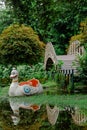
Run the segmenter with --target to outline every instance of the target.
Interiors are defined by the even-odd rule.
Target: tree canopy
[[[0,36],[0,63],[11,64],[21,64],[25,63],[28,64],[32,65],[30,64],[36,64],[34,63],[40,62],[43,56],[43,52],[45,45],[43,42],[41,42],[38,36],[31,27],[26,26],[19,24],[21,25],[17,24],[14,24],[8,27],[8,28],[4,30]]]
[[[17,20],[21,24],[25,24],[31,26],[38,34],[41,40],[45,42],[51,42],[55,45],[56,45],[57,50],[57,54],[61,53],[64,54],[69,42],[71,36],[75,35],[79,33],[79,25],[82,20],[87,17],[86,15],[87,13],[87,0],[72,0],[74,1],[68,0],[49,0],[51,1],[43,0],[6,0],[5,2],[8,7],[14,10],[15,16]]]
[[[71,37],[70,42],[77,40],[81,41],[80,42],[80,45],[83,45],[85,49],[86,47],[87,49],[87,18],[85,19],[83,19],[85,20],[80,23],[80,28],[79,26],[80,30],[79,28],[80,31],[78,35],[75,35]]]
[[[15,17],[12,11],[13,10],[5,9],[1,9],[0,12],[0,32],[1,34],[3,30],[10,25],[15,22]]]
[[[84,47],[84,53],[80,56],[78,56],[78,61],[79,67],[77,68],[81,81],[85,84],[87,84],[87,17],[85,20],[80,23],[80,33],[78,35],[74,35],[73,38],[72,36],[70,41],[72,44],[72,41],[79,40],[80,41],[80,45]]]

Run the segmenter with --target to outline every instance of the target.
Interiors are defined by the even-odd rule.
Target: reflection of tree
[[[0,98],[0,126],[2,129],[0,130],[9,130],[7,129],[11,130],[12,126],[11,116],[10,116],[12,113],[11,109],[9,105],[9,101],[8,103],[7,99],[3,99],[2,102]]]

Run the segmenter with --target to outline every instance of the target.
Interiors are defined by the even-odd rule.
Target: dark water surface
[[[20,98],[1,98],[0,101],[0,130],[87,130],[87,109],[85,108],[79,108],[75,106],[73,107],[69,105],[70,106],[64,106],[48,104],[41,104],[43,105],[33,103],[33,102],[26,101]]]

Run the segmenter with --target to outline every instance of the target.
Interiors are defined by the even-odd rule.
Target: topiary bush
[[[9,64],[20,64],[25,63],[30,64],[34,64],[38,62],[42,59],[44,55],[43,54],[45,45],[44,43],[40,41],[38,36],[31,27],[26,26],[22,24],[23,25],[16,24],[14,24],[8,27],[8,28],[4,30],[0,36],[0,63]]]

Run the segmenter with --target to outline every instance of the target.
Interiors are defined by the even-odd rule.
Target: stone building
[[[54,65],[56,68],[56,64],[57,65],[59,61],[63,61],[63,64],[61,69],[69,70],[67,69],[71,70],[69,69],[74,69],[75,70],[76,69],[76,65],[73,63],[76,61],[77,55],[82,55],[84,50],[82,46],[81,48],[79,41],[75,41],[73,42],[71,43],[73,44],[70,44],[67,54],[68,55],[58,55],[60,56],[56,55],[56,53],[53,46],[51,42],[47,43],[45,50],[45,51],[44,66],[45,70],[49,70],[49,68],[50,68]]]

